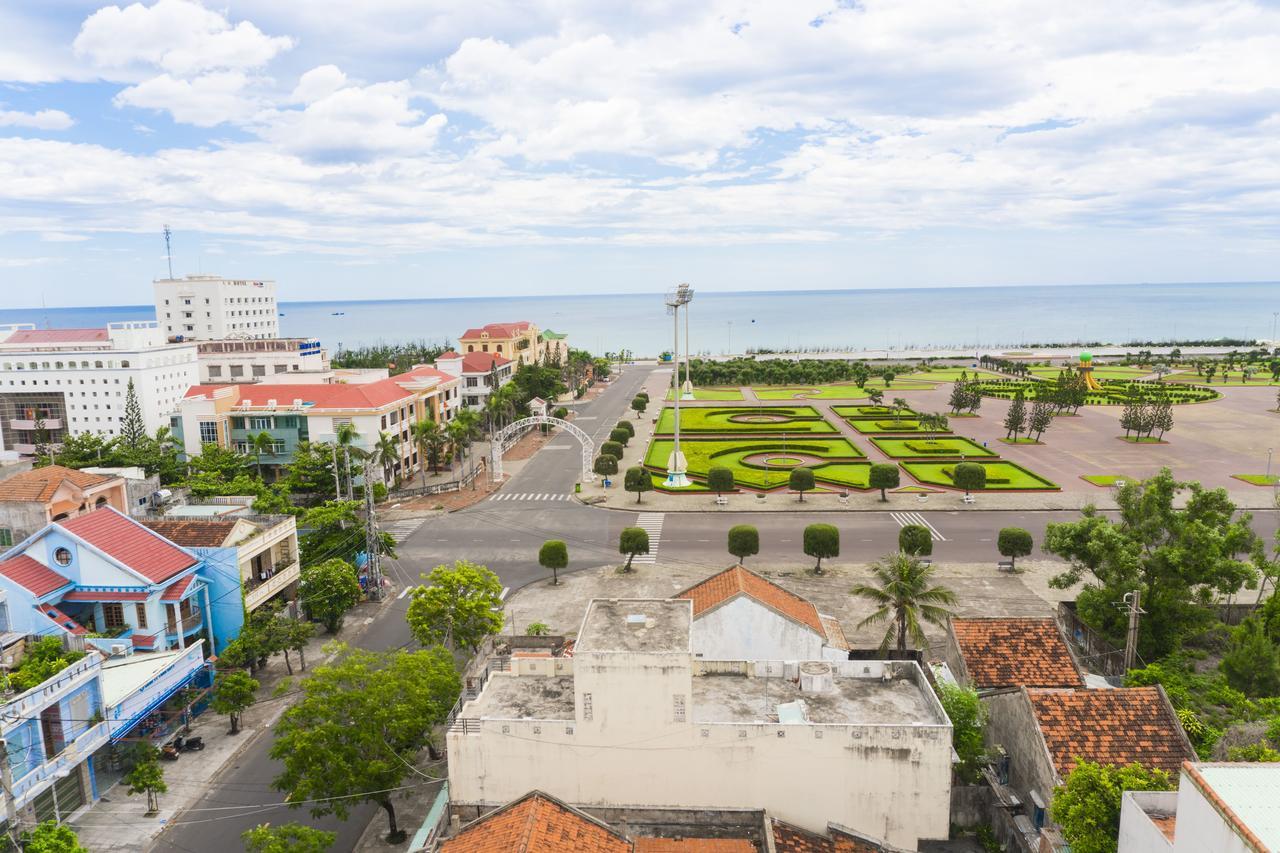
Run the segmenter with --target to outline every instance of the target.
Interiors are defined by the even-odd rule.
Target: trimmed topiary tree
[[[635,429],[632,423],[624,419],[617,422],[615,425],[614,429],[622,429],[626,431],[630,437],[635,437]]]
[[[1010,558],[1011,564],[1016,564],[1016,558],[1031,554],[1033,549],[1033,541],[1031,533],[1025,529],[1014,527],[1007,527],[1000,530],[997,537],[997,549],[1001,555]]]
[[[986,468],[981,464],[969,462],[961,462],[954,467],[953,480],[956,486],[964,489],[966,496],[973,490],[981,490],[985,488],[986,482]]]
[[[618,458],[608,454],[602,454],[596,458],[593,467],[594,473],[603,476],[609,476],[616,475],[618,470]]]
[[[630,408],[636,412],[636,417],[639,418],[644,412],[647,406],[648,402],[647,398],[641,396],[637,396],[631,401]]]
[[[600,454],[607,454],[619,459],[623,457],[624,452],[622,444],[615,441],[609,440],[602,443],[600,447]]]
[[[806,555],[813,557],[817,560],[814,570],[814,574],[822,574],[821,563],[823,558],[834,558],[839,556],[840,551],[838,530],[834,525],[822,523],[815,523],[805,527],[803,535],[803,548]]]
[[[933,541],[931,532],[922,525],[911,524],[901,527],[898,538],[899,549],[904,553],[914,556],[928,556],[932,555]]]
[[[627,562],[623,568],[623,572],[630,572],[633,558],[638,554],[649,554],[649,535],[643,528],[635,527],[623,528],[620,534],[619,545],[619,553],[627,555]]]
[[[751,525],[735,525],[729,529],[727,537],[728,552],[737,559],[739,564],[743,564],[746,556],[752,556],[759,553],[759,533],[757,528]]]
[[[789,485],[791,490],[799,493],[800,502],[804,501],[804,492],[815,488],[815,479],[813,470],[805,467],[799,467],[791,469],[789,480]]]
[[[713,466],[708,470],[707,481],[708,488],[716,492],[718,497],[724,492],[733,492],[736,488],[735,477],[731,468],[724,466]]]
[[[634,466],[627,469],[625,473],[624,484],[625,490],[637,493],[637,503],[641,502],[642,494],[653,489],[652,474],[642,466]]]
[[[617,443],[625,447],[627,445],[632,434],[623,429],[615,428],[610,433],[609,440]]]
[[[869,485],[880,490],[882,503],[887,501],[886,488],[897,488],[900,484],[900,475],[898,466],[893,463],[876,463],[871,466],[869,474]]]
[[[569,558],[566,542],[559,540],[548,540],[541,546],[538,557],[540,565],[544,568],[551,569],[553,573],[553,585],[558,585],[558,571],[567,567]]]

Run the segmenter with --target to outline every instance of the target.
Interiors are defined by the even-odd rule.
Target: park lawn
[[[847,419],[849,424],[858,432],[862,434],[895,434],[912,433],[946,435],[951,433],[951,429],[942,429],[922,430],[918,421],[906,418],[895,422],[890,416],[883,420]]]
[[[981,382],[978,387],[983,396],[1002,399],[1013,399],[1018,391],[1022,391],[1027,402],[1036,401],[1041,392],[1052,393],[1055,383],[1041,380],[1002,379]],[[1158,393],[1168,398],[1172,404],[1177,405],[1205,402],[1221,398],[1221,394],[1211,388],[1200,385],[1175,384],[1167,382],[1157,383],[1153,381],[1137,383],[1144,392]],[[1103,380],[1103,390],[1087,392],[1084,405],[1123,405],[1128,401],[1128,380]]]
[[[651,473],[654,488],[669,493],[677,494],[694,493],[705,494],[711,491],[703,484],[695,480],[691,480],[690,485],[682,488],[672,488],[665,485],[666,474]]]
[[[1107,379],[1126,380],[1138,379],[1151,374],[1152,370],[1142,368],[1120,365],[1095,364],[1092,372],[1095,378],[1100,381]],[[1061,366],[1035,366],[1030,368],[1031,374],[1040,378],[1055,379],[1065,368]],[[1072,367],[1076,366],[1073,362]]]
[[[987,470],[987,484],[984,491],[1023,490],[1059,490],[1058,486],[1052,482],[1017,464],[1006,461],[983,461],[976,464],[982,464]],[[956,489],[952,475],[956,463],[928,462],[902,462],[902,468],[919,482]]]
[[[763,490],[788,487],[790,472],[788,468],[766,468],[756,463],[744,462],[744,458],[763,453],[770,453],[780,457],[790,456],[797,453],[830,461],[809,465],[820,482],[855,488],[867,488],[870,464],[859,449],[846,439],[810,439],[783,442],[777,439],[765,437],[737,439],[682,439],[681,450],[685,455],[688,475],[704,482],[711,467],[721,465],[732,468],[737,485]],[[650,444],[643,463],[652,471],[665,471],[668,459],[674,447],[674,441],[664,438],[656,438]]]
[[[889,406],[876,406],[872,405],[854,406],[837,406],[830,407],[833,413],[849,421],[864,419],[873,420],[883,420],[892,419],[895,411]],[[904,409],[899,412],[900,419],[918,418],[918,413],[909,409]]]
[[[1160,438],[1155,436],[1117,436],[1119,439],[1132,444],[1166,444],[1169,443]]]
[[[1081,479],[1093,485],[1103,487],[1110,487],[1115,485],[1120,481],[1131,482],[1135,479],[1127,475],[1120,475],[1109,474],[1105,475],[1082,475]]]
[[[1215,375],[1212,381],[1204,379],[1193,372],[1185,374],[1172,374],[1163,381],[1170,383],[1189,384],[1216,387],[1260,387],[1280,385],[1280,381],[1274,380],[1268,372],[1260,372],[1256,374],[1246,383],[1240,381],[1241,374],[1237,371],[1233,371],[1229,379],[1225,380],[1219,375]]]
[[[1232,477],[1255,486],[1274,486],[1280,484],[1280,475],[1252,474],[1233,474]]]
[[[1030,437],[1024,436],[1020,436],[1015,438],[1003,438],[997,439],[1003,443],[1013,445],[1040,445],[1044,443],[1042,442]]]
[[[895,459],[925,459],[948,458],[997,457],[996,453],[967,438],[953,436],[930,440],[926,438],[892,438],[872,437],[871,442],[889,457]]]
[[[740,433],[745,435],[768,434],[812,434],[837,432],[836,428],[825,420],[817,410],[808,406],[788,407],[693,407],[681,409],[681,433],[727,434]],[[674,429],[674,408],[663,408],[654,434],[671,435]],[[786,420],[754,422],[745,419],[757,416],[772,418],[781,416]]]
[[[836,383],[820,385],[751,386],[753,392],[760,400],[792,400],[801,399],[836,400],[859,400],[866,399],[869,391],[873,389],[881,390],[889,398],[897,391],[930,390],[936,386],[937,382],[896,378],[890,387],[886,387],[880,378],[871,378],[862,389],[853,384]]]
[[[712,388],[695,388],[693,392],[695,401],[743,401],[744,397],[741,390],[737,388],[719,387]],[[673,393],[669,388],[665,398],[668,402],[673,400]]]
[[[937,382],[954,382],[960,380],[961,374],[965,374],[967,378],[974,378],[980,376],[992,376],[996,374],[974,367],[949,367],[930,368],[929,369],[906,374],[903,378],[910,380]]]

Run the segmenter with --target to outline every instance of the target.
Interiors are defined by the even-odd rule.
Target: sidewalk
[[[95,853],[134,853],[147,849],[166,826],[210,791],[221,771],[232,764],[261,735],[269,730],[297,697],[297,681],[306,675],[300,671],[297,655],[291,652],[294,676],[287,674],[283,655],[274,656],[254,677],[261,683],[257,702],[244,713],[239,734],[229,735],[229,717],[208,710],[193,721],[191,735],[203,737],[206,747],[201,752],[183,753],[177,761],[160,761],[169,790],[160,797],[160,810],[155,816],[146,816],[146,795],[127,796],[128,786],[121,781],[103,792],[100,800],[67,823],[76,831],[83,846]],[[346,629],[336,637],[321,633],[305,648],[308,671],[330,659],[321,648],[335,639],[352,643],[377,611],[394,599],[386,595],[381,603],[363,603],[347,614]],[[272,795],[269,778],[260,780],[264,796]],[[277,696],[276,691],[290,677],[294,682]]]

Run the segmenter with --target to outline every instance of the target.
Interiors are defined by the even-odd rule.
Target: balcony
[[[10,428],[14,430],[30,431],[34,431],[40,428],[38,420],[30,419],[19,419],[15,418],[10,420]],[[48,417],[43,420],[43,428],[50,431],[63,429],[63,423],[61,418],[53,417]]]
[[[286,587],[298,580],[300,571],[299,564],[296,560],[277,570],[264,581],[254,580],[245,582],[245,602],[247,610],[252,611],[277,594]]]
[[[38,717],[40,712],[84,684],[98,677],[101,667],[102,658],[96,654],[89,654],[72,664],[41,684],[23,693],[4,701],[3,708],[5,716],[14,719]]]
[[[104,721],[96,724],[67,744],[58,755],[13,782],[12,794],[15,806],[20,809],[29,804],[34,797],[47,789],[50,781],[67,775],[101,748],[107,744],[109,737],[109,725]]]
[[[195,609],[188,615],[182,617],[176,622],[171,621],[167,624],[166,631],[169,637],[177,638],[180,632],[183,637],[202,628],[204,623],[202,610]]]

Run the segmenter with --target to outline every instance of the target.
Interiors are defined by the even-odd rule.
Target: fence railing
[[[485,469],[486,465],[485,461],[482,457],[476,463],[473,469],[458,479],[444,482],[427,484],[426,486],[404,487],[395,490],[393,494],[397,497],[426,496],[462,490],[470,486]]]
[[[1105,676],[1120,677],[1125,676],[1124,659],[1124,650],[1115,646],[1081,620],[1077,613],[1074,600],[1059,602],[1057,610],[1057,619],[1069,642],[1073,645],[1085,669]],[[1139,658],[1139,662],[1145,665]]]
[[[454,731],[453,725],[459,718],[462,708],[465,704],[478,696],[487,682],[488,677],[494,672],[506,672],[511,670],[511,658],[507,656],[495,656],[486,660],[485,665],[472,676],[465,677],[460,695],[447,717],[446,724],[450,726],[450,731]]]

